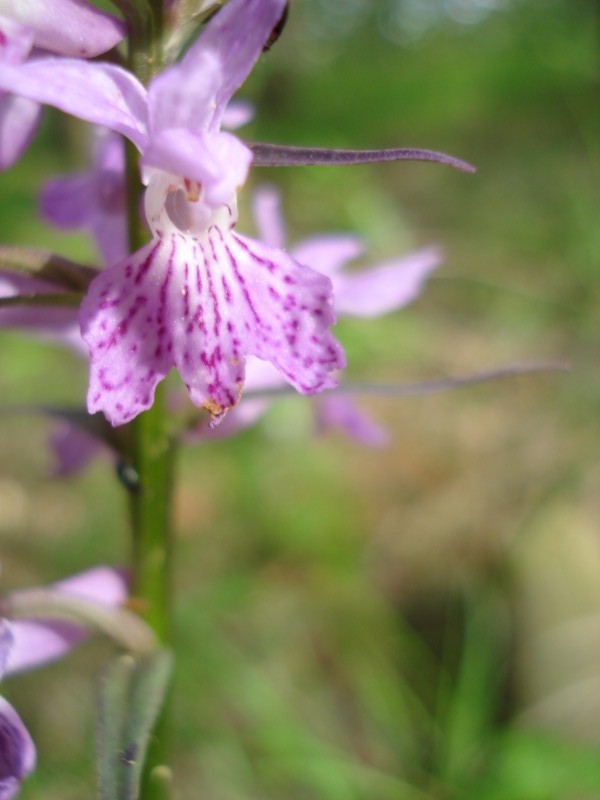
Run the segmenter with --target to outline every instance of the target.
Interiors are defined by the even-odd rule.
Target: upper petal
[[[366,317],[373,317],[393,311],[406,305],[416,298],[430,273],[441,263],[441,252],[436,248],[428,248],[400,260],[387,263],[355,273],[339,274],[333,278],[336,310],[339,314]]]
[[[69,56],[92,57],[110,50],[123,38],[125,31],[124,24],[112,16],[92,6],[84,0],[6,0],[0,0],[0,13],[32,29],[36,46],[49,51]]]
[[[64,58],[43,58],[16,65],[0,63],[0,89],[49,105],[87,121],[107,127],[128,137],[142,151],[147,141],[146,128],[147,102],[145,89],[133,75],[117,66]]]
[[[212,127],[219,127],[226,106],[234,93],[245,80],[261,53],[263,47],[271,32],[283,15],[286,0],[230,0],[210,21],[201,35],[190,48],[179,66],[172,69],[195,77],[201,93],[206,89],[199,87],[204,81],[207,53],[219,67],[211,72],[210,87],[213,103],[208,121]],[[195,98],[191,95],[187,101],[188,112],[194,115]]]
[[[153,78],[148,88],[149,127],[153,135],[161,131],[171,129],[185,129],[197,135],[207,130],[215,112],[215,98],[223,79],[223,66],[215,54],[208,51],[198,53],[193,68],[186,68],[182,62],[166,68]]]
[[[226,204],[245,181],[252,158],[251,151],[233,135],[225,132],[202,134],[194,134],[184,129],[172,129],[163,131],[152,137],[142,159],[144,166],[155,167],[163,171],[198,181],[202,186],[204,203],[213,208]]]

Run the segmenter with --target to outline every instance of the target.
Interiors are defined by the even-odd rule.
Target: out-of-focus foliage
[[[347,146],[415,145],[446,150],[479,166],[475,177],[424,164],[254,173],[282,184],[292,240],[320,230],[357,230],[367,239],[373,260],[434,241],[448,252],[445,265],[413,307],[381,321],[339,324],[353,377],[397,381],[465,371],[533,357],[564,357],[573,364],[570,376],[522,378],[442,397],[365,400],[392,432],[393,444],[385,451],[365,451],[346,441],[312,438],[306,399],[283,401],[256,430],[184,453],[180,471],[175,611],[179,637],[173,729],[177,797],[217,800],[471,798],[475,800],[570,800],[600,797],[600,515],[598,342],[600,54],[598,5],[581,0],[499,3],[474,24],[437,15],[434,24],[392,27],[391,15],[413,13],[414,3],[295,0],[285,33],[254,74],[250,87],[260,113],[246,134],[256,140]],[[44,421],[14,413],[0,420],[0,531],[6,586],[50,580],[95,563],[127,558],[119,522],[126,502],[105,461],[72,482],[47,484]],[[22,796],[78,800],[91,794],[93,693],[89,682],[108,656],[99,644],[44,672],[6,683],[38,745],[41,766]],[[3,176],[2,240],[52,248],[67,256],[92,259],[90,244],[31,223],[33,192],[43,178],[68,166],[67,139],[83,157],[82,129],[47,113],[43,134],[19,167]],[[4,403],[82,401],[86,370],[75,357],[4,332],[0,344],[0,388]],[[466,9],[466,3],[425,4],[421,8]],[[251,226],[246,208],[240,226]]]

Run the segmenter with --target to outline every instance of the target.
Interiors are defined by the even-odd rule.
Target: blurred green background
[[[367,242],[370,263],[434,242],[444,247],[445,261],[417,303],[380,321],[340,322],[336,331],[346,347],[352,379],[392,382],[458,374],[536,358],[566,359],[570,374],[523,377],[422,399],[363,398],[362,404],[391,432],[390,446],[373,451],[333,436],[313,436],[310,400],[294,397],[279,402],[258,426],[231,440],[196,447],[183,453],[179,470],[175,611],[178,648],[172,726],[175,796],[191,800],[406,800],[466,798],[474,800],[573,800],[600,798],[600,505],[597,275],[600,267],[600,7],[591,0],[453,0],[294,0],[286,32],[254,72],[241,94],[255,99],[259,114],[247,130],[248,139],[345,147],[418,146],[444,150],[478,165],[475,177],[429,164],[254,171],[253,182],[268,179],[282,186],[291,242],[320,231],[357,231]],[[95,564],[127,561],[124,493],[107,458],[69,481],[50,480],[49,422],[33,415],[6,413],[0,419],[0,531],[3,586],[7,589],[55,579]],[[39,768],[23,789],[23,798],[74,800],[93,796],[94,684],[110,653],[105,644],[95,642],[50,668],[9,680],[1,688],[20,710],[39,747]],[[82,236],[65,237],[34,221],[36,190],[45,177],[84,165],[84,128],[48,112],[40,135],[20,164],[2,177],[1,239],[90,260],[93,250]],[[86,367],[56,346],[4,331],[0,340],[0,390],[3,404],[82,403]],[[250,231],[247,187],[240,229]]]

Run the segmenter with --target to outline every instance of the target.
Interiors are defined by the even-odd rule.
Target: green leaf
[[[473,796],[480,800],[563,800],[576,797],[580,800],[593,800],[600,797],[600,760],[597,746],[562,741],[551,734],[513,729],[498,737],[494,743],[495,760],[485,779],[475,785]]]
[[[486,761],[495,716],[499,705],[508,662],[508,650],[509,642],[506,611],[503,599],[495,593],[492,587],[484,587],[467,592],[464,598],[464,620],[458,673],[444,713],[444,750],[441,761],[441,778],[451,785],[466,789]]]
[[[1,246],[0,251],[0,271],[5,271],[45,281],[51,284],[70,291],[79,292],[85,292],[97,273],[96,269],[76,263],[47,252],[24,248]]]
[[[142,772],[152,731],[164,702],[172,667],[172,659],[170,651],[162,649],[143,659],[136,659],[129,655],[119,656],[110,666],[102,682],[99,701],[97,754],[98,758],[99,800],[135,800],[139,797]]]

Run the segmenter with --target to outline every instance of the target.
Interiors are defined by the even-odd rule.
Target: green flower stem
[[[140,612],[162,643],[167,645],[171,643],[170,607],[171,595],[171,548],[174,445],[167,429],[167,414],[164,403],[164,388],[159,385],[152,408],[140,415],[130,425],[132,440],[132,464],[136,481],[130,492],[130,502],[133,543],[132,558],[134,598],[140,602]],[[170,781],[159,778],[167,772],[168,754],[167,708],[165,704],[154,729],[143,774],[141,796],[142,800],[167,800],[170,796]]]
[[[154,404],[151,409],[139,416],[130,426],[132,441],[132,465],[136,481],[130,490],[130,502],[133,539],[133,594],[140,602],[140,612],[164,644],[169,644],[170,560],[171,519],[174,449],[166,427],[166,415],[163,399],[164,392],[161,385],[157,390]]]
[[[132,542],[132,590],[142,616],[164,645],[171,644],[170,608],[173,474],[175,449],[173,440],[169,433],[168,413],[165,404],[165,388],[161,385],[157,389],[153,406],[129,424],[131,463],[126,465],[128,469]],[[131,6],[140,12],[130,25],[129,67],[145,84],[162,65],[162,0],[138,0]],[[142,778],[141,800],[169,800],[171,781],[163,779],[168,772],[166,757],[167,753],[166,708],[164,707],[153,732]],[[138,249],[147,241],[148,235],[140,217],[143,188],[140,181],[138,152],[129,142],[126,147],[127,201],[129,244],[131,253]]]

